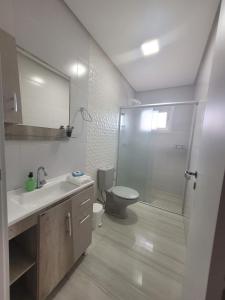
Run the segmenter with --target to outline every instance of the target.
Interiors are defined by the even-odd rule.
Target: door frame
[[[193,144],[195,131],[196,121],[198,109],[199,103],[198,101],[195,105],[194,109],[192,122],[190,136],[189,144],[188,148],[188,152],[186,164],[186,170],[189,170],[191,161],[191,157]],[[185,208],[186,199],[187,191],[187,186],[190,179],[186,178],[184,173],[185,180],[185,184],[183,196],[182,214],[182,216],[184,216]]]
[[[9,259],[8,236],[8,230],[7,203],[6,180],[5,156],[4,137],[4,124],[3,101],[3,96],[2,79],[1,56],[0,54],[0,267],[1,265],[0,272],[0,299],[9,300]]]

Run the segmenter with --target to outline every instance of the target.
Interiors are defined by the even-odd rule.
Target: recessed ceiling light
[[[87,69],[86,66],[80,63],[78,63],[74,64],[71,68],[71,70],[73,74],[74,75],[78,77],[82,77],[87,73]]]
[[[159,44],[158,40],[151,40],[153,41],[146,42],[141,45],[141,49],[145,57],[146,56],[147,56],[155,54],[159,52],[160,48],[159,49]]]

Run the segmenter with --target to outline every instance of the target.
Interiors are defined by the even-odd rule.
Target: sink
[[[90,182],[77,186],[67,181],[67,179],[70,174],[67,173],[58,177],[51,179],[41,188],[31,192],[25,192],[23,188],[21,188],[7,192],[8,212],[8,225],[10,226],[23,219],[35,213],[56,203],[64,198],[68,197],[75,193],[77,193],[86,187],[95,183],[91,179]]]
[[[52,182],[48,183],[44,186],[41,188],[31,192],[25,192],[21,193],[16,197],[14,197],[13,201],[27,209],[39,207],[44,205],[44,206],[50,203],[52,203],[63,198],[77,190],[78,186],[77,186],[66,181],[61,181],[57,182]]]

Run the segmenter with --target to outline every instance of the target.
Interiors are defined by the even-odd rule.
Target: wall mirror
[[[70,86],[70,79],[54,70],[45,64],[30,56],[24,52],[18,51],[17,55],[18,61],[19,75],[22,109],[22,115],[23,125],[53,128],[59,129],[61,125],[66,127],[69,123],[69,104],[70,98],[69,94]]]
[[[48,139],[52,137],[54,139],[66,137],[65,130],[59,128],[66,128],[70,123],[70,78],[53,67],[33,56],[20,48],[17,48],[17,55],[19,74],[21,100],[22,114],[22,124],[12,125],[7,128],[7,136],[12,139],[16,138],[23,139],[33,139],[33,137]]]

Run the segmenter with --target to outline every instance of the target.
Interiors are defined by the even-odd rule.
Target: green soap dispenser
[[[28,176],[28,178],[25,183],[25,190],[28,192],[34,191],[36,188],[36,182],[33,176],[33,172],[30,172]]]

